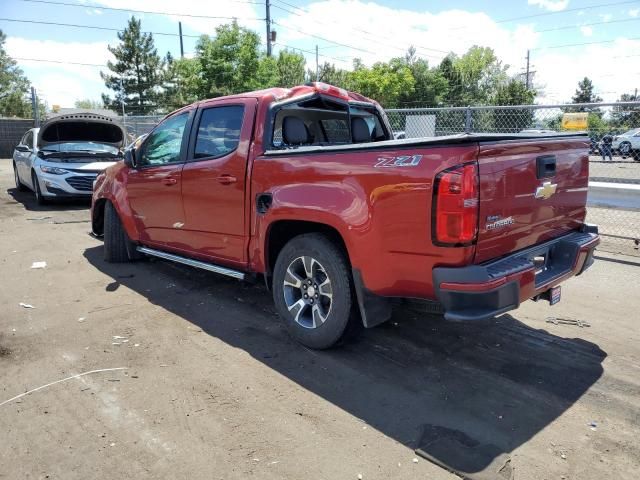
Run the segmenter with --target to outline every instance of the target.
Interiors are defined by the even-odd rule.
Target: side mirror
[[[124,153],[124,163],[127,167],[132,168],[136,168],[135,149],[133,148],[127,148]]]
[[[16,151],[27,153],[27,152],[31,152],[31,151],[28,146],[24,145],[20,144],[22,145],[17,145],[15,148]]]

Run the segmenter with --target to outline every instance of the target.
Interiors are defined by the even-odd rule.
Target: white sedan
[[[122,159],[122,150],[126,137],[124,129],[110,117],[87,113],[57,116],[45,122],[42,127],[28,130],[15,148],[13,156],[13,164],[16,188],[20,190],[30,189],[34,192],[37,202],[43,204],[55,198],[75,197],[90,198],[95,178],[105,169]]]
[[[620,153],[621,156],[625,157],[630,156],[635,160],[640,162],[640,128],[636,128],[628,131],[620,135],[615,136],[613,139],[612,148]]]

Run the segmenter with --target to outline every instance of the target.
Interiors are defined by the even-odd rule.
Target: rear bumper
[[[593,264],[593,253],[600,240],[597,227],[592,225],[584,225],[580,230],[534,246],[500,259],[482,264],[458,268],[438,267],[433,270],[434,285],[437,297],[445,311],[445,319],[455,321],[466,321],[485,320],[515,309],[523,302],[529,299],[539,299],[551,288],[571,277],[580,274]],[[536,258],[544,258],[544,266],[533,264]]]

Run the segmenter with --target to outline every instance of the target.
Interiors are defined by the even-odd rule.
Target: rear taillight
[[[471,244],[476,240],[478,229],[479,189],[478,188],[478,171],[475,163],[457,166],[439,173],[435,178],[433,218],[433,239],[436,244],[448,246],[458,246]]]

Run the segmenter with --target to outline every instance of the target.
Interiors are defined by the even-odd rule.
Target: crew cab
[[[93,233],[104,236],[104,257],[107,262],[125,262],[149,255],[245,280],[263,278],[272,291],[274,303],[293,337],[311,348],[328,348],[340,341],[352,326],[374,327],[391,317],[391,298],[422,299],[440,304],[448,321],[482,321],[515,309],[527,299],[559,301],[561,282],[586,270],[593,262],[593,252],[599,241],[597,227],[584,223],[588,178],[588,136],[572,134],[475,134],[396,140],[382,109],[375,101],[330,85],[313,83],[289,89],[277,88],[201,101],[168,115],[148,136],[127,149],[123,160],[99,176],[94,187],[91,214]]]

